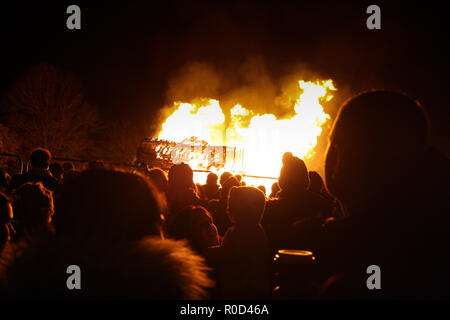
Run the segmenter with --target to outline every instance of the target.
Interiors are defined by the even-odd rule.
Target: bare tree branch
[[[20,137],[22,148],[28,150],[39,146],[48,148],[55,156],[68,157],[87,157],[94,144],[91,136],[99,128],[99,122],[96,110],[85,100],[81,85],[69,74],[63,72],[48,64],[41,64],[31,70],[29,74],[15,83],[7,96],[6,105],[10,115],[7,120],[8,127]]]

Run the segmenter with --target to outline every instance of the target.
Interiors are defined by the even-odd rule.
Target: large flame
[[[305,159],[312,157],[318,138],[322,132],[322,126],[331,118],[323,109],[321,102],[328,101],[333,97],[329,91],[336,90],[331,80],[312,82],[298,81],[299,87],[304,90],[296,99],[294,108],[295,114],[291,119],[278,119],[272,114],[257,114],[240,105],[236,105],[229,111],[227,122],[219,101],[204,99],[192,104],[175,102],[175,111],[165,120],[158,138],[178,142],[186,142],[187,138],[196,137],[196,141],[201,140],[213,146],[221,146],[234,147],[234,158],[229,161],[228,154],[222,170],[228,170],[247,175],[270,177],[277,177],[281,168],[281,159],[284,152],[290,151],[296,156]],[[186,160],[193,169],[205,169],[207,165],[194,156]],[[238,160],[236,158],[236,150],[240,151]]]

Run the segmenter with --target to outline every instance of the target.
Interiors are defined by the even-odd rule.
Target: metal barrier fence
[[[17,173],[22,173],[28,170],[29,161],[23,161],[20,155],[8,153],[0,153],[0,157],[12,158],[17,161],[17,166],[19,169]],[[108,165],[124,167],[132,168],[137,169],[142,169],[142,167],[138,164],[120,163],[101,160],[97,160],[95,161],[100,161]],[[86,164],[94,160],[87,160],[68,158],[58,157],[54,157],[51,161],[62,162],[68,162]],[[270,179],[276,180],[279,178],[273,177],[269,177],[249,175],[242,174],[243,177]],[[195,172],[203,172],[208,173],[213,171],[205,170],[192,170]],[[162,169],[168,169],[167,167]]]

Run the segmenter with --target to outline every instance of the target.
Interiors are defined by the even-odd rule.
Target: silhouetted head
[[[228,213],[230,218],[233,223],[241,225],[255,225],[259,224],[262,218],[265,206],[266,199],[261,190],[253,187],[232,187],[230,191],[228,206]]]
[[[36,183],[29,182],[15,190],[13,207],[14,211],[14,219],[19,221],[27,226],[39,226],[51,222],[54,212],[54,208],[52,192],[45,188],[40,182]]]
[[[224,171],[226,172],[224,172],[220,175],[220,179],[219,182],[222,187],[223,187],[224,183],[230,178],[234,176],[233,175],[231,172]]]
[[[289,159],[291,159],[293,156],[294,155],[290,152],[285,152],[284,154],[283,152],[282,160],[282,164],[285,165]]]
[[[294,191],[302,191],[306,190],[309,184],[309,180],[308,173],[305,163],[300,158],[292,156],[292,154],[286,153],[283,156],[283,165],[280,171],[280,175],[278,180],[279,186],[282,189],[280,190],[289,192]]]
[[[168,180],[167,173],[161,169],[159,168],[152,168],[152,169],[148,171],[147,175],[150,179],[154,185],[160,192],[165,193],[168,191]]]
[[[271,187],[271,192],[270,196],[273,197],[275,197],[280,190],[280,188],[278,182],[274,182]]]
[[[207,176],[206,184],[209,185],[213,185],[213,186],[217,185],[218,179],[218,178],[217,174],[210,172]]]
[[[66,182],[56,203],[55,211],[56,233],[58,238],[74,244],[83,243],[89,246],[98,242],[103,245],[134,242],[146,236],[162,236],[161,228],[163,221],[162,211],[165,205],[164,200],[148,178],[143,175],[115,170],[102,170],[98,169],[84,171]]]
[[[266,194],[266,189],[264,185],[259,185],[257,188],[262,191],[265,196]]]
[[[372,198],[389,193],[388,189],[396,183],[396,191],[404,183],[403,178],[408,177],[412,178],[421,172],[408,172],[410,165],[416,161],[417,156],[425,150],[427,142],[428,120],[420,104],[404,94],[400,93],[380,90],[362,93],[346,101],[341,108],[335,120],[330,136],[325,165],[325,179],[327,190],[338,199],[345,202],[367,201]]]
[[[236,177],[235,178],[241,183],[242,181],[242,177],[243,179],[242,175],[238,174],[234,176]]]
[[[221,192],[221,201],[223,202],[227,202],[231,188],[236,186],[240,186],[240,184],[238,180],[233,176],[232,176],[223,184]]]
[[[194,250],[201,251],[209,247],[220,245],[219,244],[218,230],[214,224],[210,213],[202,207],[198,206],[188,206],[177,213],[174,219],[168,227],[169,236],[175,239],[187,239]]]
[[[308,173],[310,182],[309,189],[311,191],[319,193],[322,192],[324,184],[323,181],[322,177],[315,171],[309,171]]]
[[[169,186],[172,190],[179,189],[194,188],[193,175],[193,171],[189,165],[185,163],[181,163],[179,164],[174,164],[170,169],[168,175],[168,180]]]
[[[30,160],[31,164],[32,167],[37,168],[48,169],[51,159],[51,154],[49,150],[42,148],[37,148],[32,151],[32,152],[30,156]]]

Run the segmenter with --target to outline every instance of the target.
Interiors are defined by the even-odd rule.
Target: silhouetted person
[[[11,200],[5,195],[2,193],[0,193],[0,255],[7,242],[11,240],[14,235],[14,229],[12,226],[11,222],[13,218],[13,212],[11,204]]]
[[[30,158],[31,167],[29,171],[23,174],[14,175],[11,180],[10,185],[10,189],[13,190],[28,182],[42,182],[44,187],[52,191],[57,187],[58,182],[52,175],[49,170],[49,166],[51,159],[51,153],[47,149],[41,148],[37,148],[32,151]]]
[[[169,187],[168,192],[168,198],[167,198],[169,206],[170,214],[173,217],[182,209],[186,206],[193,205],[201,205],[202,203],[198,195],[197,194],[196,187],[193,180],[193,172],[191,168],[188,164],[184,163],[180,163],[172,166],[169,171],[168,178]]]
[[[264,211],[265,203],[265,196],[259,189],[252,187],[232,187],[230,191],[228,212],[233,225],[229,228],[224,237],[222,246],[223,250],[223,254],[226,260],[219,273],[220,283],[223,298],[228,299],[262,299],[270,297],[270,276],[268,266],[268,260],[270,252],[266,235],[260,223]]]
[[[225,171],[220,175],[219,180],[220,187],[219,190],[219,199],[220,199],[222,191],[223,186],[226,181],[230,178],[234,176],[231,172]]]
[[[262,191],[265,196],[266,194],[266,189],[264,185],[260,185],[256,188]]]
[[[213,222],[211,215],[207,210],[199,206],[188,206],[181,210],[176,216],[172,222],[168,227],[168,235],[175,239],[186,239],[189,243],[192,249],[202,254],[206,248],[219,245],[219,238],[217,229]]]
[[[227,230],[232,224],[229,217],[227,213],[228,199],[231,188],[235,186],[240,186],[239,181],[232,175],[225,183],[224,181],[221,191],[219,200],[214,199],[208,202],[208,208],[212,215],[214,223],[217,227],[220,235],[223,236]]]
[[[311,191],[315,192],[319,194],[322,193],[323,189],[324,189],[324,185],[322,177],[315,171],[309,171],[308,173],[310,182],[309,189]]]
[[[218,176],[214,173],[209,173],[207,176],[206,184],[201,186],[200,190],[204,199],[208,201],[214,199],[219,199],[219,187],[220,187],[217,182],[218,182]]]
[[[148,171],[147,175],[158,190],[167,197],[168,189],[168,180],[167,173],[161,169],[159,168],[153,168]]]
[[[280,190],[280,188],[278,182],[274,182],[271,187],[271,195],[270,193],[269,198],[276,198],[277,194]]]
[[[233,176],[234,175],[230,172],[226,171],[224,172],[220,175],[220,179],[219,182],[222,187],[223,187],[223,185],[227,180]]]
[[[282,160],[283,164],[278,181],[281,190],[277,194],[277,198],[268,200],[263,220],[263,225],[273,249],[283,249],[294,247],[293,228],[294,222],[301,220],[315,218],[322,215],[329,210],[328,203],[320,196],[308,190],[309,182],[308,172],[304,162],[290,153],[285,153]]]
[[[7,269],[8,281],[8,293],[10,297],[117,299],[198,299],[204,297],[207,289],[213,285],[207,274],[207,268],[202,258],[181,242],[165,239],[162,230],[163,221],[162,217],[163,199],[146,177],[136,174],[123,172],[116,170],[103,170],[98,169],[84,171],[77,177],[66,182],[60,196],[55,203],[56,229],[56,236],[54,240],[22,255]],[[66,272],[67,267],[75,264],[81,268],[82,290],[68,290],[66,283],[68,276]]]
[[[40,182],[36,183],[29,182],[14,191],[13,196],[14,200],[13,205],[14,216],[13,225],[16,232],[14,239],[16,242],[20,241],[24,241],[28,243],[33,243],[47,240],[47,238],[51,237],[54,231],[51,223],[54,212],[54,206],[52,192],[46,189]]]
[[[347,101],[340,109],[331,133],[326,157],[325,178],[328,191],[339,200],[346,218],[328,223],[315,249],[320,263],[342,281],[335,281],[327,286],[326,297],[352,297],[413,298],[449,297],[449,249],[448,245],[449,229],[449,171],[448,160],[427,146],[428,121],[421,106],[415,101],[401,93],[378,90],[361,93]],[[365,273],[368,266],[375,264],[381,268],[381,290],[368,290],[366,284],[369,275]]]

